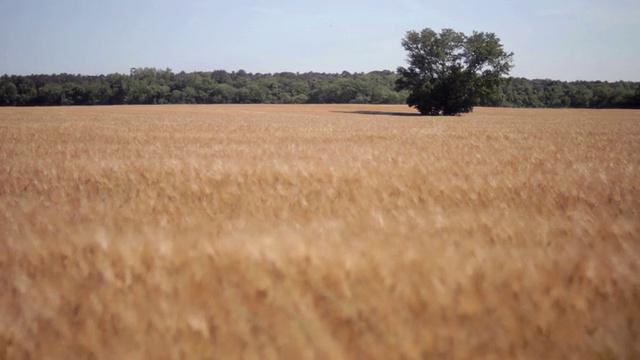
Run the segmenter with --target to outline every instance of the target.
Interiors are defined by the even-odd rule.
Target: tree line
[[[219,70],[208,72],[175,73],[169,69],[143,68],[133,68],[129,74],[113,74],[93,76],[66,74],[20,76],[16,75],[3,75],[0,79],[0,106],[106,105],[129,104],[238,104],[261,103],[284,104],[352,103],[369,104],[407,104],[408,90],[398,91],[396,84],[399,74],[391,71],[375,71],[367,73],[348,73],[332,74],[311,72],[305,73],[284,72],[271,74],[249,73],[242,70],[230,72]],[[522,78],[507,78],[497,95],[489,99],[480,99],[479,106],[513,107],[640,108],[640,82],[588,82],[584,81],[568,82],[549,80],[530,80]]]
[[[231,72],[220,70],[210,72],[174,73],[169,69],[133,68],[129,75],[117,74],[90,76],[64,74],[52,75],[6,76],[0,77],[0,104],[21,106],[44,105],[105,105],[128,104],[239,104],[262,103],[285,104],[320,103],[360,103],[393,104],[404,103],[407,94],[393,89],[397,76],[389,71],[379,71],[367,73],[347,73],[336,74],[316,73],[294,73],[286,72],[271,74],[249,73],[242,70]]]
[[[594,108],[598,109],[611,108],[640,108],[640,83],[624,81],[611,82],[601,81],[584,81],[566,82],[544,79],[529,80],[522,78],[510,78],[501,88],[501,93],[498,99],[483,105],[490,106],[536,108]]]

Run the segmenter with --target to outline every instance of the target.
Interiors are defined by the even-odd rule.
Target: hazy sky
[[[513,76],[567,80],[640,80],[640,0],[487,0],[483,1],[379,0],[270,1],[242,0],[226,1],[194,0],[0,0],[0,74],[75,73],[85,74],[128,73],[131,67],[170,68],[175,71],[245,70],[249,72],[313,71],[324,72],[392,70],[405,65],[405,53],[399,42],[408,30],[452,28],[469,34],[474,30],[497,33],[507,51],[515,52]]]

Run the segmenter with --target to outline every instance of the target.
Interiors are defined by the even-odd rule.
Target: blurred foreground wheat
[[[474,114],[450,118],[400,116],[406,107],[382,106],[179,106],[0,109],[0,359],[196,359],[200,358],[301,359],[543,358],[640,358],[640,111],[476,109]]]

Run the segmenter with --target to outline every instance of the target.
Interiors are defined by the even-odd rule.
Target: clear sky
[[[131,67],[170,68],[175,71],[245,70],[249,72],[326,72],[392,70],[405,65],[405,54],[400,42],[407,30],[452,28],[469,34],[474,30],[497,33],[507,51],[515,52],[513,76],[567,80],[621,80],[640,81],[640,0],[486,0],[482,1],[380,0],[267,1],[249,0],[219,1],[207,0],[0,0],[0,74],[80,73],[85,74],[128,73]]]

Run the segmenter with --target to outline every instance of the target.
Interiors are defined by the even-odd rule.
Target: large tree
[[[407,100],[408,106],[417,108],[422,115],[453,115],[470,112],[481,100],[486,101],[499,94],[502,78],[511,70],[513,53],[505,53],[498,37],[494,33],[476,32],[469,36],[451,29],[444,29],[438,34],[429,27],[419,32],[409,31],[401,42],[408,54],[408,68],[399,67],[398,72],[400,76],[396,84],[398,90],[409,90],[410,94]]]

